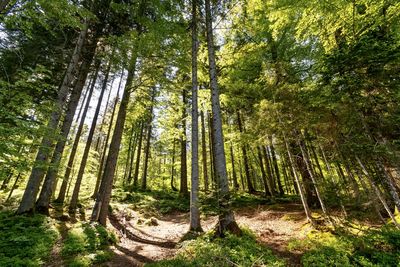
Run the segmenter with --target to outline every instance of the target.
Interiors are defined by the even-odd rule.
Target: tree
[[[199,159],[198,154],[199,142],[198,131],[199,133],[198,120],[198,93],[197,95],[198,88],[197,65],[197,52],[198,48],[197,25],[197,0],[192,0],[192,113],[192,134],[191,139],[192,149],[191,172],[191,180],[190,213],[190,231],[202,232],[200,221],[199,202],[198,196],[199,190]]]
[[[218,186],[218,199],[220,207],[220,212],[216,229],[216,234],[224,236],[224,232],[229,231],[237,234],[241,232],[235,220],[230,204],[230,199],[227,173],[223,139],[222,124],[220,105],[216,64],[215,56],[211,9],[210,0],[205,0],[206,25],[209,68],[209,72],[211,92],[211,98],[213,119],[214,147],[216,178]]]

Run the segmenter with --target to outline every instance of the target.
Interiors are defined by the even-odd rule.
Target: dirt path
[[[119,233],[120,237],[120,242],[111,249],[115,255],[113,259],[104,265],[112,267],[123,266],[142,266],[146,263],[152,262],[167,258],[173,257],[177,251],[176,245],[189,228],[189,214],[175,213],[164,216],[156,220],[152,219],[143,220],[138,213],[131,210],[126,209],[118,212],[110,218],[111,226],[115,228]],[[289,252],[286,247],[290,239],[298,239],[303,237],[301,229],[305,222],[305,219],[300,205],[294,204],[280,204],[278,208],[274,208],[270,206],[260,206],[256,208],[246,208],[235,210],[236,219],[241,226],[247,227],[256,233],[258,237],[258,241],[270,248],[280,257],[286,258],[289,266],[300,266],[300,254]],[[216,223],[216,217],[209,217],[201,222],[205,231],[210,230]]]

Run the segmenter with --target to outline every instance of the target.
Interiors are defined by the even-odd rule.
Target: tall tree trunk
[[[211,181],[211,186],[214,190],[216,185],[215,178],[216,173],[215,164],[214,143],[214,138],[213,123],[212,114],[208,113],[207,114],[208,125],[209,135],[209,145],[210,161],[211,169],[210,167]]]
[[[146,140],[145,155],[144,162],[142,179],[141,187],[142,191],[147,189],[147,180],[148,164],[150,152],[151,143],[152,127],[153,113],[156,91],[155,87],[154,86],[152,93],[151,104],[149,112],[149,117],[147,123],[147,135]]]
[[[241,148],[242,152],[243,159],[245,172],[246,179],[248,188],[248,192],[251,193],[251,194],[255,192],[255,190],[253,184],[251,180],[251,177],[249,165],[247,151],[246,146],[242,144]],[[242,134],[244,131],[242,123],[241,116],[239,111],[237,111],[237,119],[239,131]]]
[[[208,192],[209,186],[208,174],[207,161],[207,157],[206,138],[205,124],[204,113],[202,109],[200,112],[201,123],[202,141],[202,158],[203,170],[204,190],[206,192]]]
[[[176,140],[174,137],[173,142],[173,147],[172,156],[171,173],[171,187],[173,191],[178,191],[178,190],[174,185],[175,168],[175,154]]]
[[[262,177],[263,184],[264,186],[265,196],[270,196],[272,195],[268,184],[267,178],[267,174],[266,174],[263,162],[262,151],[260,147],[257,147],[258,161],[259,161]]]
[[[302,156],[308,172],[313,184],[318,200],[322,209],[324,215],[332,225],[332,222],[328,214],[323,200],[318,188],[317,183],[310,165],[310,161],[306,152],[306,150],[304,146],[304,142],[303,142],[298,138],[297,142],[301,150]]]
[[[61,129],[61,131],[59,139],[54,150],[50,165],[47,172],[36,206],[36,210],[41,213],[48,215],[49,213],[49,206],[51,198],[55,190],[58,171],[59,171],[60,163],[72,124],[75,112],[79,103],[79,100],[89,72],[91,63],[93,59],[96,47],[95,45],[92,45],[86,53],[85,57],[81,65],[78,78],[74,88],[71,94],[67,109]]]
[[[283,187],[281,182],[281,178],[278,165],[275,149],[273,145],[273,141],[272,136],[269,136],[270,148],[272,160],[272,164],[274,168],[276,177],[278,183],[278,187],[280,195],[283,195],[284,193]]]
[[[92,198],[95,198],[97,194],[100,183],[102,173],[103,173],[104,166],[106,155],[107,150],[111,132],[114,120],[115,114],[119,100],[119,94],[124,74],[124,70],[122,70],[122,71],[118,88],[114,103],[109,125],[106,137],[105,142],[102,153],[101,154],[100,164],[96,180],[96,183]]]
[[[108,65],[103,82],[100,94],[97,105],[92,122],[88,135],[85,146],[78,173],[69,206],[69,212],[74,213],[77,207],[80,189],[81,184],[89,155],[90,150],[93,139],[94,134],[96,127],[99,114],[104,94],[107,88],[109,74],[110,74],[112,62],[112,55],[108,64]]]
[[[268,153],[268,148],[266,145],[263,150],[262,148],[261,154],[262,153],[265,163],[267,178],[267,182],[268,182],[271,195],[271,196],[275,196],[276,194],[276,186],[274,182],[272,169],[271,168],[270,159]]]
[[[232,143],[231,142],[230,149],[231,162],[232,168],[232,176],[234,188],[236,191],[239,190],[239,186],[237,178],[237,175],[235,167],[234,152]]]
[[[131,129],[129,132],[129,138],[127,156],[125,164],[125,166],[123,180],[124,185],[126,180],[128,183],[126,184],[129,184],[128,177],[130,166],[131,158],[132,145],[134,137],[134,132],[135,126],[132,122]],[[134,151],[133,152],[134,154]]]
[[[187,143],[186,132],[186,117],[187,97],[187,93],[185,87],[182,92],[182,100],[183,104],[182,115],[182,125],[181,146],[181,161],[180,182],[180,191],[179,189],[180,194],[187,195],[188,193],[187,169],[187,152],[186,147]]]
[[[149,120],[147,128],[146,144],[144,152],[144,161],[142,177],[141,184],[141,188],[142,190],[146,190],[147,188],[147,183],[148,165],[150,153],[151,139],[152,128],[152,124],[151,120]]]
[[[142,141],[144,133],[144,122],[142,122],[139,134],[138,145],[138,149],[136,157],[135,168],[134,176],[133,179],[134,181],[133,184],[135,188],[138,184],[139,171],[141,155],[142,147]]]
[[[71,172],[73,168],[73,164],[83,129],[86,116],[89,109],[90,103],[98,75],[101,63],[100,59],[97,59],[95,65],[95,71],[90,85],[86,103],[82,115],[81,120],[76,133],[73,145],[72,146],[64,176],[56,202],[64,203],[68,185],[69,185],[70,181]]]
[[[131,184],[132,180],[132,174],[134,159],[135,154],[137,146],[138,136],[138,127],[140,128],[142,122],[139,122],[139,125],[135,125],[135,130],[133,138],[132,145],[129,162],[129,170],[127,174],[127,180],[126,184],[129,185]]]
[[[54,140],[54,135],[58,126],[63,108],[65,105],[69,91],[70,86],[78,69],[79,62],[82,54],[82,50],[87,38],[88,28],[88,24],[86,21],[80,33],[72,56],[62,82],[58,90],[58,94],[54,109],[51,114],[47,127],[49,133],[45,134],[41,142],[41,144],[36,156],[34,164],[19,207],[17,211],[17,214],[29,213],[34,211],[35,201],[42,181],[46,171],[46,168],[53,144]]]
[[[206,26],[209,67],[210,84],[212,97],[211,95],[213,122],[215,159],[216,179],[218,186],[220,212],[216,229],[216,235],[224,236],[224,232],[229,231],[233,233],[239,234],[241,231],[235,220],[230,203],[230,195],[228,181],[224,148],[224,143],[222,127],[222,120],[221,115],[218,85],[214,46],[214,42],[211,11],[210,0],[205,0]]]
[[[388,214],[393,221],[395,225],[398,229],[400,229],[400,225],[397,221],[396,217],[394,215],[391,211],[389,206],[383,196],[380,190],[376,185],[374,181],[364,164],[363,164],[358,156],[356,156],[356,159],[362,170],[369,183],[374,190],[376,195],[383,205]]]
[[[305,211],[306,217],[309,222],[313,223],[311,213],[306,196],[301,185],[300,180],[298,176],[295,168],[295,164],[291,153],[289,145],[284,134],[283,133],[283,137],[288,155],[290,165],[291,165],[293,172],[294,176],[300,196],[303,206],[303,207]]]
[[[199,199],[198,195],[199,193],[199,158],[198,154],[199,146],[198,134],[199,130],[198,119],[198,92],[197,61],[198,47],[197,24],[197,0],[192,0],[192,127],[191,142],[192,146],[191,169],[190,215],[190,231],[201,232],[202,230],[200,222]]]
[[[106,163],[102,177],[98,195],[97,195],[91,218],[92,221],[98,221],[105,226],[108,213],[108,209],[111,196],[113,181],[115,173],[123,131],[126,118],[128,104],[132,91],[131,89],[136,67],[137,56],[135,52],[133,53],[128,71],[128,74],[124,92],[119,109],[112,139],[110,145]]]

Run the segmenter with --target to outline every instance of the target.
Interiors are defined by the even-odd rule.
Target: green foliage
[[[124,192],[120,191],[115,194],[116,198],[121,201],[132,204],[132,209],[136,210],[149,215],[165,214],[170,213],[174,211],[185,212],[189,212],[189,198],[181,195],[177,192],[171,191],[154,190],[150,191],[146,191]]]
[[[173,266],[219,266],[223,267],[232,266],[285,266],[284,261],[276,258],[271,251],[260,244],[258,244],[253,233],[246,229],[243,229],[243,235],[239,237],[228,233],[225,238],[212,239],[212,233],[207,234],[194,240],[188,241],[184,243],[178,254],[174,259],[161,261],[153,264],[145,265],[150,267],[154,267],[158,266],[162,267]]]
[[[53,226],[52,221],[44,216],[39,215],[31,216],[16,216],[9,212],[0,212],[0,266],[4,267],[29,266],[41,266],[49,256],[53,245],[58,236],[57,232]]]
[[[79,224],[70,230],[65,240],[64,241],[61,253],[65,259],[69,266],[89,266],[93,263],[100,263],[108,260],[112,257],[112,253],[106,250],[110,244],[115,244],[117,240],[115,234],[106,230],[102,225]]]
[[[384,227],[379,230],[369,230],[360,236],[344,232],[337,235],[330,233],[317,232],[310,234],[305,240],[295,240],[290,242],[288,246],[289,250],[307,250],[302,259],[303,266],[397,266],[400,261],[400,231],[391,227]]]

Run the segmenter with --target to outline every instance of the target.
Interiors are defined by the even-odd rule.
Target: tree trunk
[[[271,195],[271,196],[275,196],[276,194],[276,186],[274,182],[272,169],[271,168],[270,159],[268,153],[268,148],[266,145],[262,151],[261,150],[265,163],[267,178],[267,182],[268,182]]]
[[[306,217],[309,222],[313,223],[311,213],[306,196],[301,185],[300,180],[298,176],[295,168],[295,164],[293,160],[289,145],[286,139],[285,135],[283,135],[283,137],[288,155],[290,165],[291,165],[296,183],[299,191],[301,200],[305,211]]]
[[[207,158],[206,139],[205,122],[203,109],[200,112],[201,123],[202,139],[202,157],[203,171],[204,187],[204,191],[208,193],[209,185],[208,177]]]
[[[7,198],[5,201],[6,204],[11,198],[12,194],[15,189],[18,182],[19,182],[19,178],[20,179],[22,174],[19,172],[14,182],[14,183],[11,188]]]
[[[86,142],[85,147],[81,161],[80,166],[71,198],[69,206],[69,213],[75,213],[76,207],[77,207],[80,189],[81,184],[89,155],[90,150],[93,139],[94,134],[96,127],[99,114],[104,94],[107,88],[108,78],[110,73],[112,62],[112,55],[108,65],[103,82],[100,94],[97,105],[92,122],[88,135]]]
[[[215,167],[215,163],[214,144],[214,139],[213,126],[213,122],[212,115],[209,113],[207,113],[208,126],[209,132],[209,145],[210,161],[211,169],[210,167],[211,181],[211,186],[214,190],[215,188],[216,183],[215,180],[215,174],[216,172]]]
[[[198,134],[199,130],[198,121],[198,93],[197,60],[198,48],[197,25],[197,0],[192,0],[192,126],[191,139],[192,148],[191,177],[190,212],[190,231],[202,232],[200,221],[199,200],[198,193],[199,195],[199,166],[198,145],[199,141]]]
[[[239,186],[237,178],[237,175],[235,167],[234,152],[232,143],[231,142],[230,149],[231,162],[232,168],[232,176],[234,188],[236,191],[239,190]]]
[[[309,159],[304,146],[304,142],[298,139],[297,141],[299,146],[300,147],[304,162],[306,166],[308,172],[312,181],[316,194],[321,207],[324,215],[332,225],[332,222],[327,212],[326,208],[319,191],[313,172],[311,168]]]
[[[187,98],[187,94],[186,89],[183,89],[182,94],[183,109],[182,110],[182,125],[181,146],[181,162],[180,183],[180,188],[179,192],[184,195],[188,195],[188,191],[187,170],[187,152],[186,147],[187,143],[186,132],[186,116]]]
[[[124,185],[126,180],[127,181],[129,185],[128,177],[130,166],[132,164],[130,164],[132,156],[131,155],[133,139],[134,139],[134,132],[135,126],[132,122],[131,129],[129,132],[129,137],[127,158],[126,159],[123,180]],[[134,151],[133,152],[134,154]]]
[[[251,177],[249,165],[247,151],[246,146],[242,144],[241,148],[242,152],[243,159],[245,172],[246,179],[248,188],[248,192],[251,194],[255,193],[255,190],[252,181],[251,182]],[[237,119],[239,131],[242,134],[244,132],[242,124],[241,116],[239,111],[237,111]]]
[[[175,149],[176,143],[175,145],[176,141],[174,137],[173,142],[173,147],[172,156],[171,173],[171,187],[173,191],[178,191],[178,190],[174,185],[175,166]]]
[[[278,184],[278,187],[280,195],[283,195],[284,193],[283,187],[281,182],[281,178],[280,174],[277,160],[274,146],[273,145],[273,141],[272,136],[269,136],[270,148],[272,160],[272,164],[274,168],[275,173]]]
[[[152,128],[153,112],[156,90],[157,89],[153,88],[151,103],[151,106],[149,112],[149,116],[147,124],[147,135],[146,140],[145,155],[144,162],[142,180],[141,187],[142,191],[147,189],[147,178],[148,164],[150,152],[151,140]]]
[[[136,157],[135,168],[134,176],[133,178],[134,182],[133,184],[135,188],[138,184],[139,171],[141,155],[142,145],[142,141],[144,133],[144,122],[142,122],[139,134],[138,145],[138,149]]]
[[[97,176],[95,188],[93,193],[92,198],[95,198],[100,184],[101,176],[103,172],[106,155],[107,150],[111,132],[114,120],[116,110],[118,102],[119,102],[119,94],[124,74],[124,73],[123,69],[122,71],[118,88],[113,108],[107,133],[105,142],[101,156],[99,170]]]
[[[86,21],[79,35],[72,57],[58,91],[57,99],[54,108],[47,126],[49,133],[44,135],[39,149],[37,153],[33,167],[20,204],[16,214],[30,213],[34,211],[35,201],[42,181],[46,171],[46,167],[51,151],[51,147],[53,146],[54,136],[59,123],[63,108],[65,105],[71,83],[74,78],[78,68],[78,64],[81,58],[82,53],[82,49],[87,38],[88,28],[88,24]]]
[[[112,139],[110,145],[106,163],[102,177],[98,195],[97,195],[91,218],[92,221],[99,221],[104,226],[106,226],[106,221],[108,213],[108,208],[111,196],[112,188],[121,141],[127,112],[127,109],[131,93],[132,93],[131,89],[136,67],[137,56],[134,51],[132,57],[130,64],[124,92],[119,109]]]
[[[137,147],[138,137],[138,127],[140,128],[142,122],[139,122],[139,125],[135,125],[136,128],[134,133],[133,134],[133,139],[131,147],[131,151],[129,161],[129,170],[127,174],[127,180],[126,184],[129,185],[131,184],[132,180],[132,173],[134,160],[135,152]]]
[[[264,186],[265,196],[270,196],[272,195],[268,185],[267,176],[263,163],[262,151],[260,147],[257,147],[258,157],[259,162],[261,171],[263,184]]]
[[[230,204],[230,197],[225,157],[222,123],[217,76],[217,69],[215,59],[214,42],[211,11],[210,0],[205,0],[206,23],[207,41],[209,65],[209,71],[211,92],[212,96],[211,97],[213,121],[215,160],[216,179],[218,186],[220,212],[216,229],[216,235],[224,236],[224,232],[229,231],[236,234],[240,234],[241,231],[236,222]]]
[[[96,82],[101,63],[100,59],[97,59],[95,65],[95,70],[90,87],[86,103],[83,111],[81,120],[76,133],[74,142],[72,146],[64,176],[56,202],[60,203],[64,203],[71,174],[75,157],[83,129],[86,116],[89,109],[90,103]]]
[[[51,198],[55,190],[58,171],[59,171],[60,163],[72,124],[75,113],[79,103],[79,99],[86,81],[92,60],[95,52],[96,46],[92,46],[89,51],[88,50],[82,63],[77,81],[71,94],[66,113],[61,129],[61,134],[54,150],[49,169],[48,169],[36,206],[37,211],[44,214],[49,215],[49,206]]]

